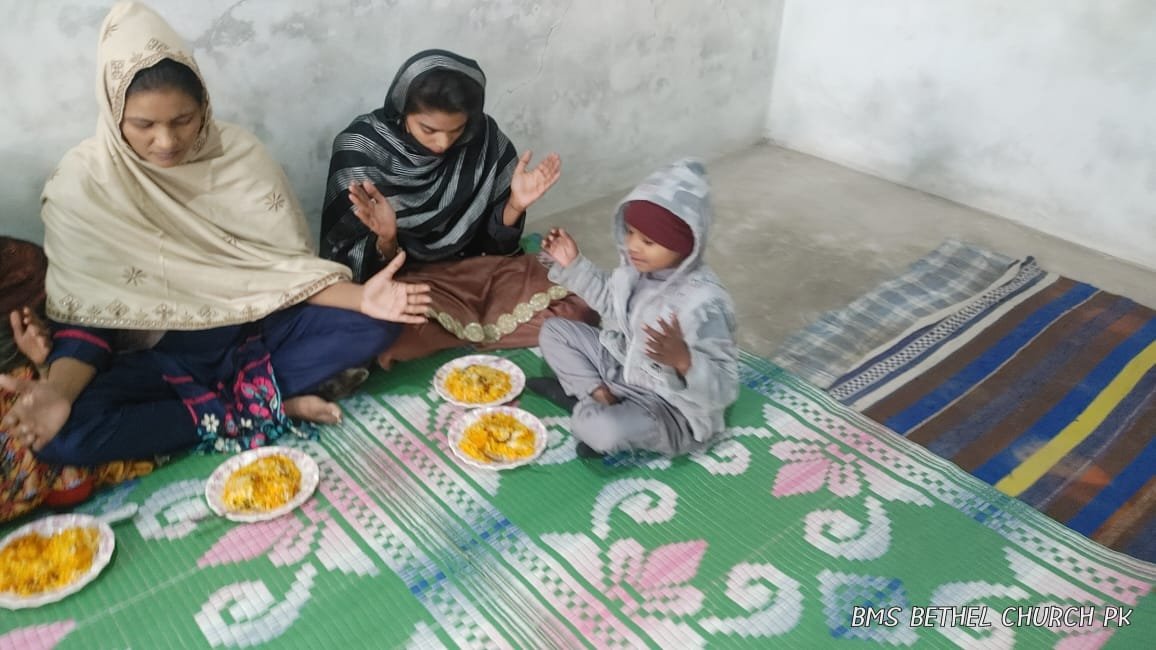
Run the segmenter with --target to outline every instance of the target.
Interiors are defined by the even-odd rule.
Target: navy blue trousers
[[[348,310],[303,304],[274,313],[255,323],[195,331],[168,331],[153,349],[114,356],[108,368],[99,372],[73,405],[69,419],[57,436],[36,455],[46,462],[73,465],[90,465],[116,460],[140,459],[187,450],[201,442],[187,407],[163,377],[162,363],[170,368],[172,358],[201,385],[213,387],[235,375],[232,350],[255,334],[261,337],[270,357],[277,384],[284,399],[308,393],[341,370],[365,364],[389,347],[402,331],[399,324],[381,321]]]

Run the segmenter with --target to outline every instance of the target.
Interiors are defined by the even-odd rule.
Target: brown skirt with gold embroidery
[[[379,357],[379,363],[387,369],[393,362],[420,358],[448,348],[467,346],[482,350],[537,346],[541,323],[549,317],[560,317],[596,324],[598,315],[579,298],[548,279],[546,268],[532,255],[484,256],[437,263],[408,266],[397,276],[407,282],[426,283],[432,287],[433,309],[430,321],[422,325],[406,327],[394,345]]]

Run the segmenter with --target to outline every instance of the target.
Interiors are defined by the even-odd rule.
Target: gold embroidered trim
[[[46,302],[46,312],[51,319],[66,323],[114,329],[187,330],[205,329],[251,322],[270,313],[300,303],[324,288],[347,279],[344,274],[336,272],[327,275],[293,293],[283,293],[277,305],[263,313],[249,304],[239,311],[223,311],[208,305],[202,305],[194,311],[183,311],[179,313],[171,304],[159,303],[151,308],[154,317],[145,307],[130,315],[131,308],[117,299],[106,305],[87,304],[73,295],[66,295],[60,298],[49,297]]]
[[[445,329],[458,338],[473,343],[493,344],[512,333],[521,325],[528,322],[539,312],[549,307],[552,302],[566,297],[571,292],[559,285],[553,285],[546,291],[533,294],[527,302],[518,303],[510,313],[499,316],[495,323],[486,323],[472,322],[464,325],[448,313],[437,311],[431,312],[431,317]]]

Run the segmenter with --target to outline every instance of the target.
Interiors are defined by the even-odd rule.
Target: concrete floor
[[[1124,295],[1149,306],[1156,306],[1156,271],[1145,269],[971,208],[797,152],[770,145],[760,145],[709,164],[716,218],[706,258],[733,294],[738,307],[740,345],[747,351],[767,357],[790,334],[816,319],[821,312],[844,306],[882,281],[902,272],[907,266],[949,237],[971,242],[1012,257],[1034,255],[1043,268]],[[617,262],[610,233],[612,209],[629,188],[617,194],[553,215],[532,219],[528,229],[542,231],[556,224],[574,234],[583,253],[606,268]]]

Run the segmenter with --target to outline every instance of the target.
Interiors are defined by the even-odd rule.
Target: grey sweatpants
[[[687,453],[700,447],[683,415],[655,393],[623,383],[623,368],[598,341],[599,330],[585,323],[558,318],[545,320],[541,329],[539,345],[545,359],[568,394],[579,399],[571,417],[571,430],[574,436],[595,450],[606,453],[629,450],[648,450],[671,456]],[[592,399],[590,394],[603,383],[621,402],[611,405],[604,405]]]

